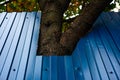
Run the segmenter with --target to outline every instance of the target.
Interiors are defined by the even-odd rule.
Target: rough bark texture
[[[71,24],[69,29],[64,33],[63,34],[61,33],[62,23],[63,14],[67,8],[70,2],[70,0],[43,0],[45,1],[40,0],[40,2],[42,13],[42,19],[40,33],[39,38],[38,51],[38,55],[67,55],[71,54],[74,49],[76,45],[78,40],[87,33],[89,32],[89,31],[92,27],[92,25],[95,21],[99,15],[104,9],[112,0],[91,0],[90,4],[85,7],[82,11],[82,12]]]
[[[53,55],[60,54],[61,52],[62,51],[63,51],[61,47],[63,47],[58,43],[60,42],[61,30],[62,26],[62,22],[63,14],[65,10],[65,7],[69,7],[68,6],[69,3],[66,3],[64,7],[63,4],[60,2],[56,0],[48,0],[48,1],[46,0],[45,3],[44,7],[40,7],[42,8],[42,20],[40,32],[40,40],[39,38],[40,43],[39,41],[38,53],[44,55]],[[58,52],[59,50],[59,53]]]

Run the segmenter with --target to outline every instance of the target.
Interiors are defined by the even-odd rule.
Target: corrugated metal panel
[[[40,22],[40,17],[41,13],[39,12],[16,12],[18,13],[14,12],[10,13],[2,12],[0,16],[0,50],[0,80],[22,80],[27,79],[25,80],[30,80],[29,78],[33,77],[34,67],[36,55],[37,42],[38,38]]]
[[[37,78],[34,79],[37,80],[120,80],[120,41],[120,13],[108,12],[110,13],[102,13],[94,25],[93,31],[79,41],[75,50],[72,56],[59,56],[61,57],[53,56],[43,56],[42,61],[42,66],[43,67],[38,67],[37,68],[38,64],[36,64],[35,73],[40,75],[41,73],[41,77]],[[41,57],[37,56],[37,62],[41,61]],[[41,71],[41,72],[38,73],[36,70]],[[40,66],[41,64],[40,62],[39,65]],[[39,69],[41,68],[41,70]],[[38,77],[37,75],[36,77]]]
[[[0,80],[120,80],[120,30],[120,26],[119,28],[120,22],[120,13],[115,13],[111,12],[107,13],[102,13],[96,22],[95,22],[93,30],[86,36],[79,41],[72,55],[73,56],[36,56],[36,52],[38,36],[40,23],[40,13],[34,12],[29,12],[15,13],[17,12],[9,13],[4,12],[0,14]]]

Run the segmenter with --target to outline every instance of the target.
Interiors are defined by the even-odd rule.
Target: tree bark
[[[40,1],[42,13],[42,19],[40,32],[39,37],[38,51],[38,55],[70,55],[74,49],[79,39],[87,33],[88,33],[90,29],[91,29],[93,24],[99,15],[104,9],[112,0],[91,0],[91,2],[83,9],[81,14],[72,22],[69,29],[65,32],[63,34],[61,33],[62,23],[63,14],[67,8],[70,2],[70,0],[45,0],[44,2],[44,6],[42,6],[42,4],[41,0]]]
[[[60,41],[60,40],[62,24],[63,14],[65,10],[65,7],[68,7],[69,3],[67,0],[68,4],[67,2],[65,6],[64,7],[62,3],[56,0],[48,0],[48,1],[46,0],[45,3],[44,7],[42,6],[41,5],[42,13],[42,17],[40,33],[39,41],[38,54],[43,55],[54,55],[58,54],[56,55],[60,54],[58,55],[62,54],[60,53],[62,50],[61,46],[62,47],[59,43]]]

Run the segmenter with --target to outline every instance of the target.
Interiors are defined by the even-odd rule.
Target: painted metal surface
[[[17,12],[9,13],[4,12],[0,14],[0,80],[120,80],[120,40],[120,13],[116,13],[112,12],[102,13],[93,26],[94,26],[93,30],[86,36],[81,39],[78,43],[72,55],[70,56],[36,56],[36,52],[38,36],[40,23],[40,17],[41,13],[37,12],[29,12],[15,13]]]
[[[39,12],[16,12],[18,13],[14,12],[10,13],[2,12],[0,16],[0,50],[0,80],[22,80],[27,79],[25,80],[30,80],[29,78],[33,77],[34,71],[34,66],[36,58],[36,54],[37,46],[38,37],[40,25],[40,17],[41,13]]]

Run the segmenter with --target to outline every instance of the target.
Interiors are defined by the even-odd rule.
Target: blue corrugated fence
[[[39,12],[14,12],[10,13],[4,12],[0,14],[0,80],[120,80],[120,28],[120,13],[110,12],[103,12],[99,17],[93,26],[93,30],[86,36],[81,39],[78,43],[72,55],[70,56],[36,56],[37,44],[38,39],[41,13]]]

